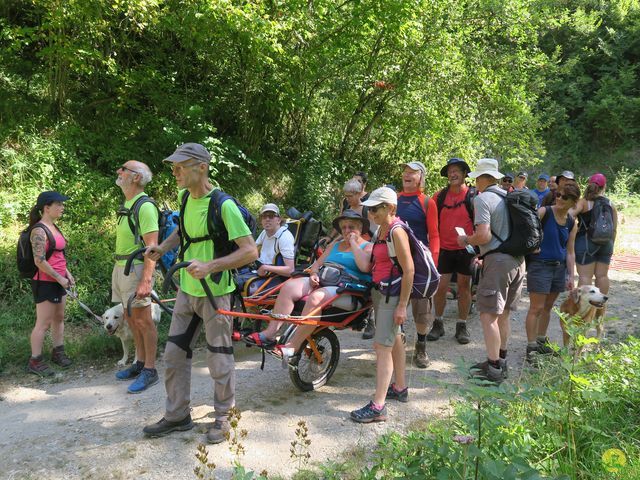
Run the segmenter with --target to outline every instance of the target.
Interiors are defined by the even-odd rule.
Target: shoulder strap
[[[439,191],[436,197],[436,202],[438,210],[439,215],[440,214],[443,208],[446,197],[447,194],[449,190],[449,186],[447,186],[440,191]]]
[[[544,228],[545,225],[548,220],[549,217],[548,212],[550,208],[551,207],[543,207],[544,209],[543,215],[541,219],[541,226]]]
[[[56,248],[56,244],[55,237],[51,231],[44,223],[38,222],[30,229],[33,230],[33,228],[39,227],[43,229],[47,237],[49,243],[49,247],[45,253],[45,259],[48,260],[53,254]]]
[[[178,223],[178,232],[180,241],[179,258],[181,262],[184,258],[184,253],[190,244],[191,240],[186,231],[184,220],[187,201],[190,194],[189,190],[185,189],[182,197],[180,206],[179,210]]]
[[[275,239],[274,250],[276,255],[280,254],[279,242],[280,238],[284,233],[286,231],[288,231],[288,227],[285,225],[280,227],[278,231],[276,233]]]
[[[156,208],[160,212],[155,201],[150,197],[146,195],[143,195],[136,200],[129,211],[128,219],[129,225],[134,235],[134,242],[137,244],[141,243],[142,239],[140,233],[140,223],[139,216],[140,210],[143,204],[149,202],[153,204]],[[132,222],[131,217],[134,217]]]
[[[464,200],[467,211],[472,221],[473,221],[474,216],[474,212],[473,199],[476,195],[477,193],[476,188],[472,186],[469,186]]]

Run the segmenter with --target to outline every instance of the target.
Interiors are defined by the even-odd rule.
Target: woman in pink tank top
[[[30,336],[32,355],[28,363],[28,371],[41,376],[52,376],[54,372],[43,359],[42,351],[46,331],[51,329],[53,348],[51,359],[54,363],[64,368],[69,367],[72,363],[65,353],[63,343],[66,290],[74,285],[73,277],[67,268],[64,252],[66,240],[55,224],[64,212],[64,202],[69,198],[53,190],[40,193],[36,204],[30,212],[29,227],[34,260],[37,271],[31,281],[36,308],[36,324]]]
[[[374,347],[376,355],[376,388],[373,400],[363,407],[350,413],[351,420],[359,423],[384,422],[387,418],[386,400],[408,401],[408,390],[405,377],[405,347],[402,337],[401,325],[406,321],[408,304],[413,284],[414,268],[407,232],[402,228],[395,228],[392,233],[393,246],[395,250],[395,256],[402,271],[400,291],[399,295],[390,295],[383,291],[373,290],[372,297],[376,321],[376,328],[374,338]],[[397,206],[397,197],[395,192],[386,186],[372,192],[368,200],[362,203],[369,208],[369,216],[380,226],[376,235],[379,240],[375,242],[372,255],[373,261],[372,275],[374,283],[379,285],[381,281],[390,281],[392,275],[399,275],[390,258],[386,241],[393,225],[402,221],[396,216]]]

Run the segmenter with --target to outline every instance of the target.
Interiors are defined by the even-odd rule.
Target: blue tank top
[[[343,239],[335,244],[325,261],[327,262],[340,264],[345,267],[346,271],[350,274],[355,276],[362,281],[371,282],[371,275],[360,271],[356,263],[354,254],[351,250],[344,252],[338,250],[338,245],[344,241]],[[363,249],[371,243],[369,242],[364,242],[359,248]]]
[[[573,228],[574,220],[568,215],[565,225],[559,225],[557,222],[551,207],[547,207],[542,221],[543,225],[543,238],[541,246],[541,250],[538,254],[530,256],[532,259],[543,260],[558,261],[562,262],[566,260],[567,252],[566,248],[571,229]]]
[[[408,224],[413,231],[416,237],[420,240],[427,246],[429,245],[427,227],[427,223],[424,209],[420,202],[420,198],[418,194],[412,195],[404,194],[398,196],[397,211],[397,216],[401,218],[404,222]]]

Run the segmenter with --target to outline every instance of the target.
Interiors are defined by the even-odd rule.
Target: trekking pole
[[[171,279],[175,272],[182,268],[186,268],[192,263],[189,261],[185,261],[174,264],[168,271],[163,283],[163,292],[167,292],[171,285]],[[199,280],[212,307],[217,311],[218,310],[215,301],[214,297],[210,288],[204,278]]]

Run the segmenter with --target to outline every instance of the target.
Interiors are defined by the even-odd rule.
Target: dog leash
[[[64,289],[69,297],[70,298],[76,301],[80,308],[84,310],[97,325],[101,326],[103,325],[102,318],[94,313],[89,307],[79,300],[79,297],[74,287],[70,289]]]

